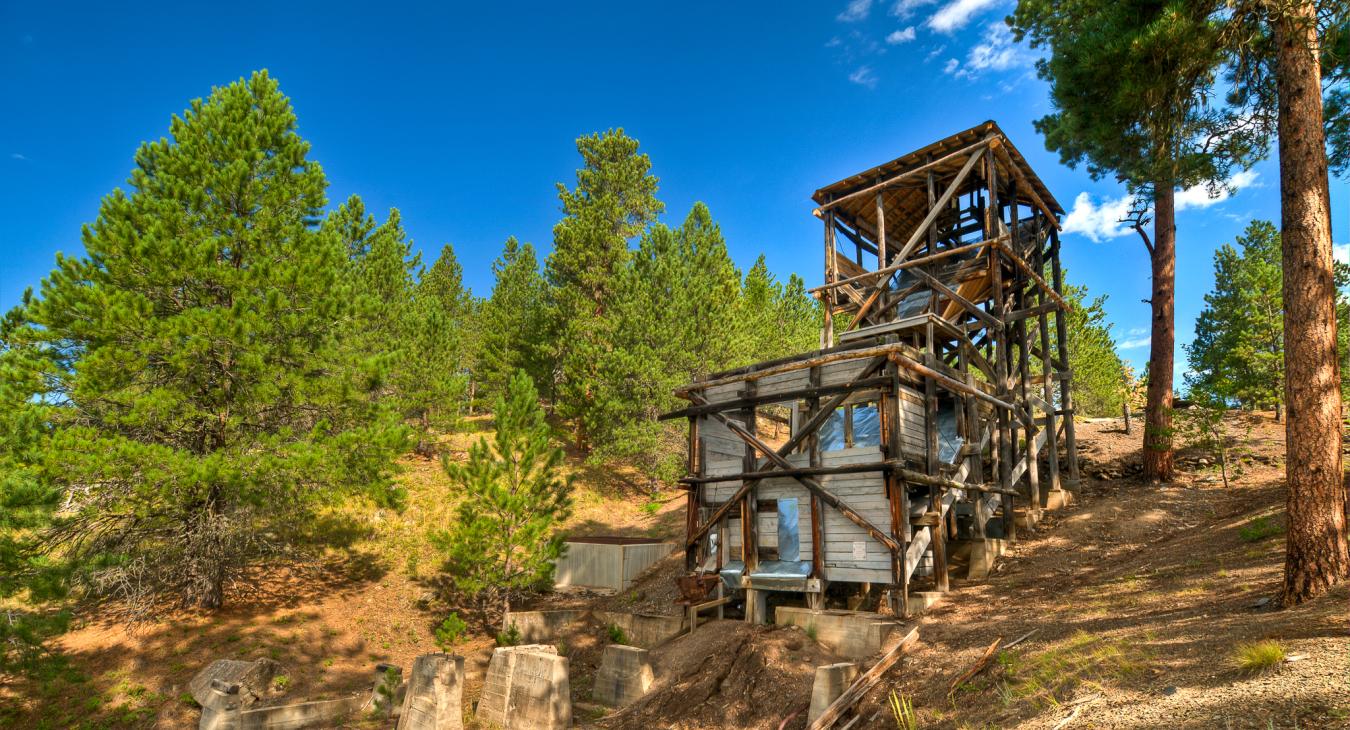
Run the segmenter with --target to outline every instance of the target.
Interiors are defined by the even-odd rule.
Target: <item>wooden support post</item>
[[[824,552],[825,548],[823,532],[823,506],[819,497],[812,493],[810,500],[812,555],[812,578],[824,579]],[[818,430],[814,430],[808,438],[807,443],[809,466],[819,467],[822,462]],[[807,400],[809,420],[815,420],[820,408],[819,397]],[[808,380],[811,386],[818,386],[820,381],[820,366],[809,369]]]
[[[824,214],[825,272],[825,283],[830,285],[838,276],[836,258],[835,237],[834,226],[835,214],[832,209]],[[834,292],[826,292],[822,300],[823,304],[823,326],[821,340],[821,348],[831,348],[834,342],[833,329],[833,308]]]
[[[1079,484],[1080,478],[1074,427],[1074,412],[1070,379],[1066,377],[1061,380],[1061,391],[1060,408],[1065,412],[1065,444],[1069,479],[1075,486]],[[1066,312],[1055,313],[1057,341],[1057,356],[1065,371],[1069,371],[1071,363],[1068,342]],[[1063,279],[1060,258],[1060,247],[1057,229],[1050,228],[1051,246],[1051,259],[1053,286],[1057,293],[1063,293]]]
[[[937,382],[929,376],[925,381],[926,435],[926,471],[929,476],[937,476],[939,472],[937,417]],[[946,552],[946,529],[945,522],[939,518],[938,523],[929,527],[932,532],[931,546],[933,553],[935,587],[939,592],[947,592],[950,588]],[[925,355],[926,364],[930,367],[935,367],[938,358],[932,322],[930,319],[926,332],[928,343]],[[942,511],[942,489],[930,485],[929,511],[940,516]]]
[[[1002,321],[1008,312],[1003,289],[1001,250],[992,246],[989,250],[989,260],[992,302],[995,316],[1001,320],[999,326],[989,331],[994,350],[993,358],[996,372],[997,393],[1006,400],[1008,392],[1008,335],[1006,326]],[[996,444],[999,457],[998,469],[1001,489],[1011,491],[1013,487],[1010,480],[1013,432],[1010,427],[1010,414],[1003,410],[997,410],[998,426]],[[1015,539],[1016,529],[1011,496],[1004,495],[1002,499],[1004,538],[1010,540]],[[991,188],[997,184],[990,169],[985,177]],[[992,216],[986,209],[986,224],[991,227],[995,226]]]
[[[1035,418],[1030,418],[1025,426],[1025,452],[1029,493],[1027,516],[1029,527],[1038,520],[1040,508],[1039,467],[1039,456],[1036,447],[1037,428]],[[1029,337],[1026,319],[1019,319],[1015,324],[1018,338],[1019,402],[1023,404],[1034,414],[1028,395],[1030,375],[1029,352]],[[1024,248],[1021,238],[1021,222],[1019,218],[1018,190],[1016,179],[1011,186],[1009,213],[1010,227],[1014,250],[1020,253]],[[1016,305],[1019,310],[1031,305],[1026,301],[1028,278],[1019,273],[1016,277]]]
[[[876,232],[877,230],[876,239],[878,255],[878,268],[884,268],[889,265],[887,250],[885,216],[883,191],[878,191],[876,195],[876,215],[877,221]]]
[[[689,420],[688,453],[688,461],[687,470],[690,475],[696,477],[702,477],[702,465],[699,458],[699,419],[692,416]],[[698,485],[689,490],[687,497],[686,536],[691,538],[698,528],[704,489]],[[695,571],[698,566],[698,554],[701,542],[686,545],[685,567],[686,571]]]
[[[1062,489],[1058,459],[1058,432],[1055,413],[1054,380],[1053,358],[1050,347],[1050,334],[1048,320],[1048,310],[1041,308],[1038,317],[1043,383],[1043,399],[1049,407],[1045,415],[1046,448],[1048,457],[1047,464],[1050,490],[1057,491]],[[1040,211],[1038,207],[1034,211],[1034,217],[1037,223],[1035,248],[1036,252],[1034,264],[1037,269],[1043,270],[1044,266],[1043,246],[1045,233],[1044,219],[1040,216]],[[1044,307],[1044,296],[1037,289],[1037,303]]]

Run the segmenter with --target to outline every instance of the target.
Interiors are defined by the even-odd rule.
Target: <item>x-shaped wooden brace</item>
[[[739,424],[716,412],[710,414],[748,444],[766,456],[759,469],[771,464],[781,469],[791,469],[793,465],[784,458],[806,438],[817,430],[829,416],[851,393],[851,389],[832,398],[795,434],[783,446],[776,450],[766,444]],[[836,496],[827,491],[819,482],[807,476],[793,475],[806,489],[866,531],[895,555],[900,552],[900,545]],[[697,531],[688,537],[686,547],[692,547],[736,504],[742,500],[760,480],[752,479],[745,482],[730,499],[723,503]],[[886,362],[885,355],[871,359],[849,384],[850,386],[867,377]],[[691,392],[687,395],[695,405],[705,405],[709,402],[699,394]]]

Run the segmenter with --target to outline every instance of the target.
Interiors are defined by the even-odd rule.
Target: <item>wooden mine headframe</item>
[[[1046,498],[1062,489],[1061,445],[1070,483],[1078,480],[1058,226],[1063,209],[992,120],[815,191],[816,215],[824,223],[825,283],[811,292],[824,303],[821,350],[722,372],[676,390],[691,406],[663,417],[689,419],[686,560],[689,571],[719,573],[730,587],[747,590],[746,618],[763,621],[763,591],[804,592],[811,607],[823,606],[825,586],[840,582],[887,586],[895,610],[904,612],[912,578],[926,573],[937,590],[947,590],[947,542],[957,535],[970,540],[1015,537],[1015,504],[1020,501],[1031,524]],[[792,429],[778,442],[757,427],[765,408],[789,413]]]

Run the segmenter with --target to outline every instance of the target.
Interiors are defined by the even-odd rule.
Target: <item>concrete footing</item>
[[[815,674],[807,720],[808,725],[814,722],[852,683],[859,675],[857,663],[846,662],[816,667]]]
[[[970,543],[967,579],[982,579],[987,578],[994,566],[996,559],[1004,554],[1007,549],[1008,544],[1006,540],[994,538],[987,538],[983,540],[975,540]]]
[[[654,678],[648,650],[636,647],[612,644],[605,647],[600,667],[595,678],[592,697],[597,702],[614,707],[621,707],[644,696],[652,684]]]
[[[568,659],[558,655],[555,646],[525,645],[498,648],[494,651],[475,717],[482,723],[507,730],[526,729],[553,730],[571,726],[571,704]]]
[[[397,726],[398,730],[463,730],[462,706],[462,697],[464,682],[464,658],[442,653],[418,656],[414,661],[404,696]]]
[[[831,610],[813,611],[802,607],[778,606],[775,610],[775,623],[779,625],[797,625],[815,634],[815,639],[838,654],[851,659],[862,659],[878,653],[890,633],[900,628],[901,623],[893,618],[874,613]],[[911,610],[915,600],[911,596]]]
[[[679,635],[686,629],[686,617],[682,615],[665,616],[606,611],[578,610],[529,611],[511,612],[505,622],[508,626],[515,625],[520,632],[522,641],[533,643],[551,642],[560,637],[569,625],[590,618],[606,626],[613,625],[623,629],[627,644],[644,648],[654,648]]]

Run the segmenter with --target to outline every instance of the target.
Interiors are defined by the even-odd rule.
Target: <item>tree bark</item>
[[[1314,2],[1303,0],[1289,5],[1284,14],[1271,20],[1277,48],[1276,75],[1281,186],[1286,392],[1287,549],[1281,603],[1288,607],[1315,597],[1350,574],[1350,550],[1347,546],[1346,497],[1341,458],[1341,401],[1339,363],[1337,358],[1335,296],[1319,59]]]
[[[1158,182],[1154,191],[1154,235],[1152,252],[1151,341],[1143,447],[1144,476],[1153,482],[1170,481],[1173,475],[1172,437],[1171,433],[1175,337],[1175,267],[1176,263],[1174,190],[1170,182]]]

